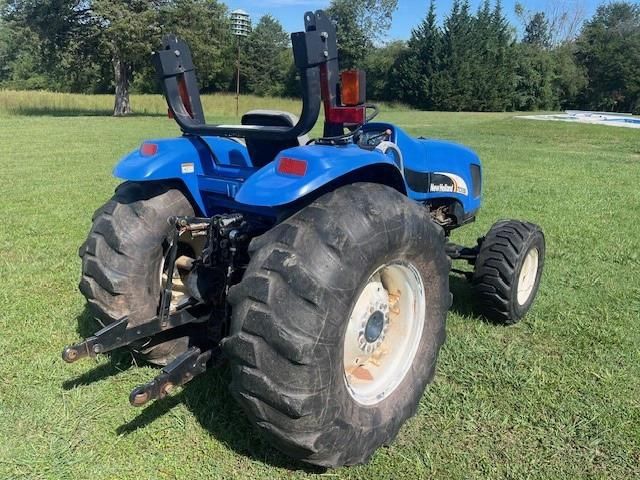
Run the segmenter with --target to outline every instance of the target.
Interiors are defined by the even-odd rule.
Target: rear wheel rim
[[[519,275],[517,291],[517,300],[519,305],[522,306],[528,302],[532,295],[536,282],[538,273],[539,261],[539,253],[538,249],[534,247],[527,254],[524,261]]]
[[[194,239],[190,234],[186,234],[189,236],[183,236],[178,245],[179,252],[185,245],[184,250],[191,252],[193,256],[177,256],[173,271],[172,290],[169,313],[173,313],[183,306],[190,302],[192,297],[185,283],[190,270],[185,270],[180,267],[181,260],[186,259],[190,261],[195,261],[195,258],[203,251],[203,242],[199,239]],[[168,260],[171,250],[167,248],[162,258],[159,269],[161,292],[166,288],[168,280]],[[162,298],[162,293],[160,296],[160,303]]]
[[[174,265],[171,297],[169,310],[171,314],[176,311],[180,306],[188,302],[191,297],[190,296],[184,282],[183,275],[177,265],[177,259],[176,261],[176,265]],[[168,281],[168,267],[167,263],[168,259],[168,254],[162,258],[159,272],[160,278],[161,292],[166,288]],[[162,292],[160,296],[160,302],[162,301]]]
[[[426,307],[423,280],[414,265],[396,262],[382,266],[370,277],[361,292],[351,313],[344,340],[343,361],[345,382],[350,395],[357,402],[363,405],[375,405],[387,398],[398,388],[412,367],[422,337]]]

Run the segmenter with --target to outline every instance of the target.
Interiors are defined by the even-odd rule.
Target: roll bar
[[[257,126],[245,125],[232,126],[228,125],[210,125],[206,123],[199,92],[196,74],[190,49],[186,43],[174,35],[163,37],[162,48],[153,54],[153,61],[167,101],[170,112],[184,133],[199,136],[223,136],[280,140],[293,139],[304,135],[313,129],[318,119],[323,98],[327,107],[327,96],[335,106],[336,100],[336,89],[339,81],[336,27],[324,11],[305,13],[305,31],[291,34],[295,64],[300,73],[302,88],[303,107],[299,122],[292,127]]]

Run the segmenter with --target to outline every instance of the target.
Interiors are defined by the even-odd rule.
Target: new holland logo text
[[[452,184],[431,184],[430,188],[432,192],[454,192],[454,188]]]
[[[463,195],[468,195],[468,190],[466,182],[459,176],[454,174],[448,173],[434,172],[431,177],[430,191],[434,193],[457,193]]]

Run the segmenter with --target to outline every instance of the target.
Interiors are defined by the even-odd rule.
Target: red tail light
[[[280,158],[277,168],[278,173],[302,177],[306,175],[308,165],[306,161],[286,157]]]
[[[153,143],[143,143],[141,147],[140,152],[143,156],[148,156],[148,157],[156,155],[158,151],[158,145]]]

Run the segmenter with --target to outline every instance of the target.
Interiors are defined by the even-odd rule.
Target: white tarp
[[[579,123],[593,124],[632,128],[640,128],[640,116],[634,116],[630,114],[622,114],[603,112],[575,111],[566,111],[565,114],[539,115],[518,116],[515,118],[535,120],[560,121]]]

